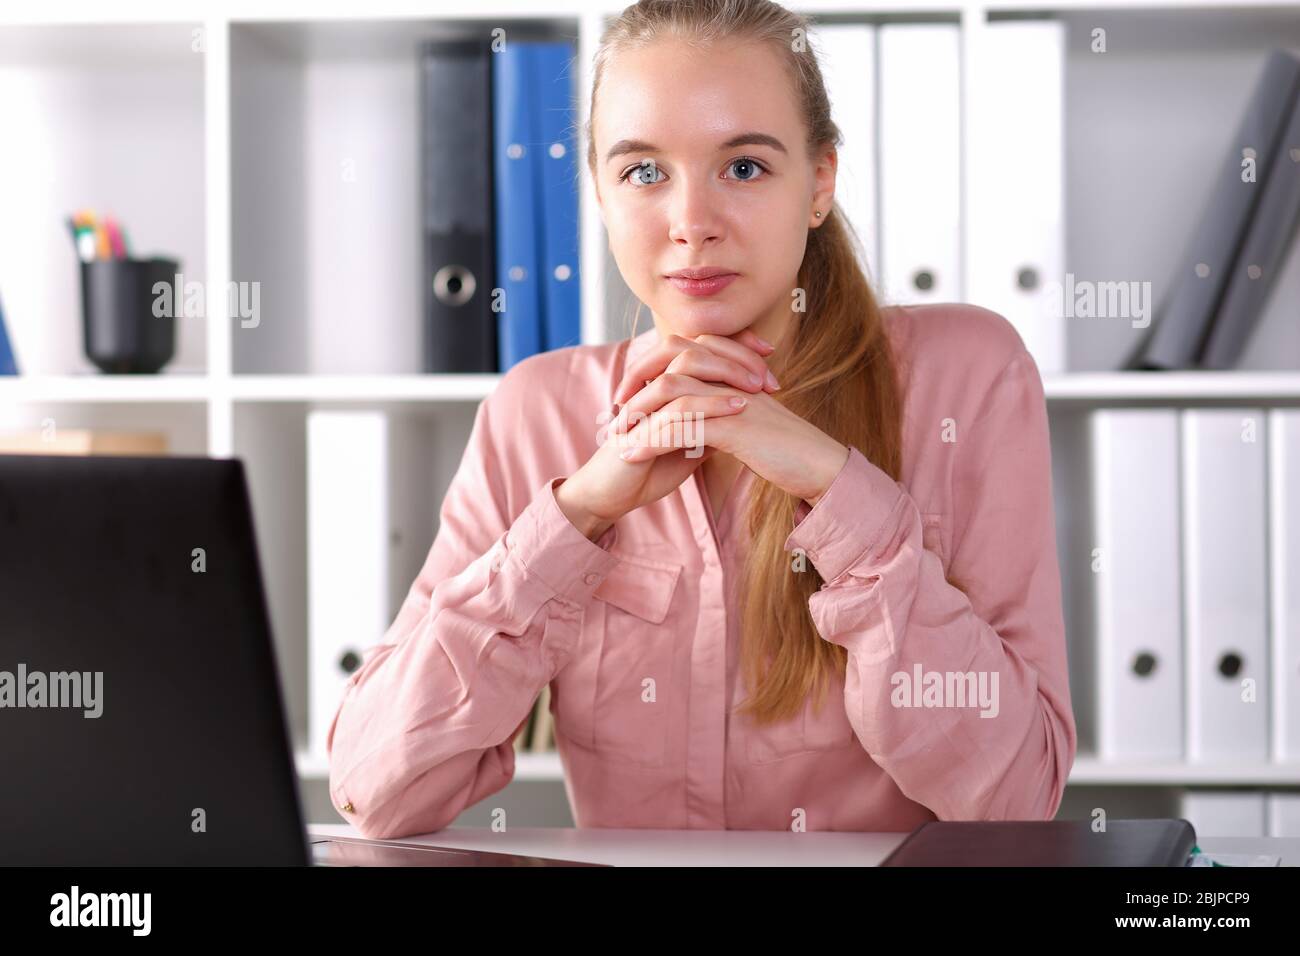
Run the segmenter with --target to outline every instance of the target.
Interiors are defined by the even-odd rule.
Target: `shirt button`
[[[596,583],[599,579],[598,575],[594,573],[586,573],[583,579],[586,584],[591,585]]]
[[[348,802],[339,809],[343,812],[350,813],[354,810],[353,806],[351,802]]]

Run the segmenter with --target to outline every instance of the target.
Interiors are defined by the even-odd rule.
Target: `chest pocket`
[[[683,565],[645,558],[620,555],[619,562],[609,573],[594,593],[595,597],[649,623],[658,624],[664,623]]]
[[[618,554],[619,562],[609,571],[587,606],[579,655],[557,678],[556,730],[613,763],[648,769],[663,767],[671,709],[685,707],[674,677],[676,647],[686,645],[666,622],[683,568],[682,564],[636,555]]]

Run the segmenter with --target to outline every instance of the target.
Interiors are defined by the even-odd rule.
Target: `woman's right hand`
[[[759,392],[765,385],[754,385],[750,377],[756,366],[767,367],[757,353],[770,354],[772,349],[746,329],[728,338],[702,334],[696,341],[673,335],[638,363],[649,369],[665,369],[630,399],[614,422],[598,421],[600,446],[589,460],[555,489],[557,503],[571,522],[591,540],[597,540],[619,517],[671,493],[715,451],[703,443],[708,419],[738,414],[744,411],[742,391]],[[660,455],[643,462],[627,462],[618,456],[630,443],[625,432],[644,418],[642,428],[681,428],[687,436],[699,436],[700,445]],[[735,350],[737,341],[755,351],[738,356]],[[645,416],[638,408],[657,409]],[[707,381],[696,376],[708,375]]]

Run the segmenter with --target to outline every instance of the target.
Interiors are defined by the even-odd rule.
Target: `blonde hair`
[[[902,396],[893,355],[877,300],[858,260],[859,240],[837,204],[833,204],[819,228],[811,229],[796,282],[805,292],[805,310],[770,365],[784,387],[772,397],[844,445],[852,446],[897,481],[901,476]],[[742,576],[741,669],[751,695],[739,709],[758,723],[781,721],[798,714],[812,690],[821,706],[830,672],[843,676],[848,651],[821,638],[809,614],[808,601],[823,582],[813,565],[796,574],[783,546],[792,528],[800,500],[756,475],[746,517],[751,543]],[[594,61],[591,115],[606,66],[620,51],[643,47],[664,38],[703,48],[720,41],[739,40],[768,44],[786,63],[805,124],[809,160],[842,142],[842,134],[833,121],[821,71],[809,41],[810,21],[769,0],[642,0],[627,7],[604,31]],[[591,122],[587,122],[587,162],[594,179],[597,161]]]

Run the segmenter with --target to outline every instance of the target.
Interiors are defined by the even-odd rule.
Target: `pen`
[[[126,259],[130,257],[130,247],[126,231],[112,215],[105,215],[101,221],[93,209],[85,208],[77,211],[65,220],[74,242],[74,247],[81,261],[92,261],[98,259]]]
[[[79,258],[83,261],[91,261],[96,258],[95,225],[96,218],[93,210],[83,209],[74,213],[72,220],[75,230],[76,248]]]
[[[124,243],[121,231],[116,221],[110,216],[106,216],[104,226],[111,249],[112,257],[118,259],[125,258]]]

